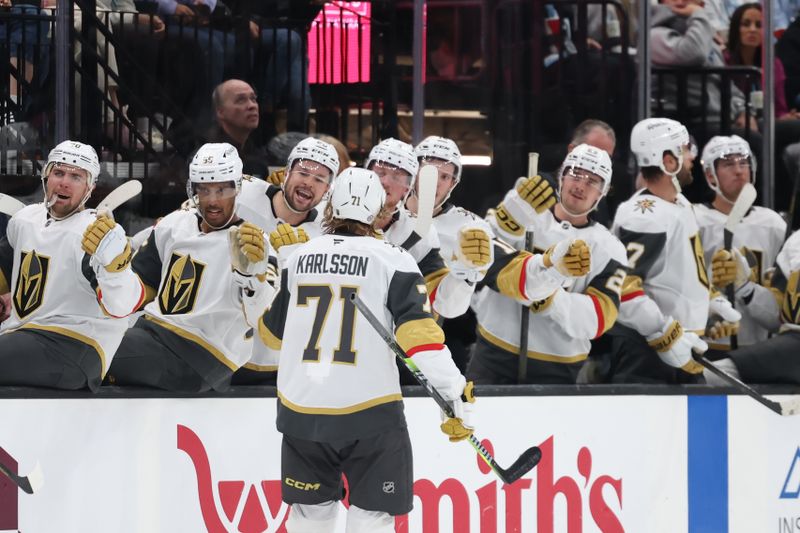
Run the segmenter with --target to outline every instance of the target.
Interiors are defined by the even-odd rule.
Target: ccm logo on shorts
[[[320,483],[308,483],[300,481],[294,480],[288,477],[284,479],[284,483],[291,487],[301,490],[308,491],[317,491],[320,487]]]

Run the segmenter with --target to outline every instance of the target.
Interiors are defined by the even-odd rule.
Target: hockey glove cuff
[[[681,369],[691,374],[701,374],[704,367],[695,361],[692,355],[693,350],[701,355],[708,349],[708,345],[692,332],[685,332],[679,322],[671,319],[663,331],[647,337],[648,343],[658,354],[664,363],[672,367]]]

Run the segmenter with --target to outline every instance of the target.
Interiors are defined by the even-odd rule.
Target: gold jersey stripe
[[[0,294],[5,294],[10,292],[10,288],[7,280],[5,276],[2,271],[1,269],[0,272]]]
[[[274,372],[278,370],[278,365],[259,365],[254,363],[248,362],[243,365],[243,367],[253,371],[264,372]]]
[[[510,298],[517,300],[527,300],[527,296],[523,293],[525,286],[525,269],[526,261],[532,257],[531,253],[524,252],[520,252],[497,274],[497,286],[500,293]]]
[[[219,350],[197,335],[151,315],[145,314],[145,318],[169,330],[179,336],[201,346],[210,353],[223,364],[233,371],[237,370],[238,366],[229,359]]]
[[[402,324],[396,329],[395,336],[398,343],[405,352],[419,345],[438,344],[444,344],[445,338],[443,332],[437,323],[431,318],[425,318],[423,319],[411,320]]]
[[[345,415],[354,413],[368,409],[383,404],[402,401],[402,394],[393,394],[376,398],[350,406],[338,408],[322,407],[305,407],[297,405],[291,402],[278,390],[277,395],[282,404],[289,409],[296,412],[304,414],[333,415]]]
[[[101,378],[105,377],[106,369],[106,359],[104,351],[97,341],[80,333],[58,326],[43,325],[37,324],[27,323],[16,329],[30,329],[46,331],[57,333],[81,342],[90,346],[96,351],[101,361]]]
[[[621,296],[626,295],[643,290],[642,281],[641,277],[631,274],[627,274],[623,283]]]
[[[280,350],[282,346],[282,340],[275,336],[264,323],[263,319],[260,319],[258,325],[258,332],[261,339],[266,346],[274,350]]]
[[[439,284],[445,276],[449,273],[449,269],[445,268],[442,268],[424,276],[424,278],[428,294],[433,294]]]
[[[589,353],[585,353],[572,356],[562,356],[537,352],[529,349],[527,354],[528,358],[543,361],[568,364],[569,363],[575,363],[583,361],[587,359]],[[478,325],[478,333],[482,338],[491,344],[508,352],[518,354],[519,347],[505,341],[491,334],[480,325]]]
[[[595,337],[598,337],[610,329],[616,321],[618,316],[618,307],[609,295],[594,287],[588,287],[586,291],[587,294],[596,298],[601,316],[598,316],[598,330]]]

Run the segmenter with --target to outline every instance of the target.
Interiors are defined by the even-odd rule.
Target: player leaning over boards
[[[64,389],[98,389],[128,325],[126,317],[138,307],[144,296],[142,284],[130,269],[131,250],[123,230],[110,216],[83,208],[94,188],[100,169],[96,152],[92,147],[79,142],[63,141],[50,152],[42,176],[44,202],[25,207],[10,219],[6,236],[0,239],[0,294],[11,292],[12,307],[10,317],[4,321],[0,330],[0,384],[40,386]]]
[[[691,164],[693,159],[688,132],[682,124],[671,119],[653,118],[638,122],[631,132],[631,150],[635,155],[646,185],[618,208],[614,222],[614,231],[626,247],[630,272],[624,286],[618,322],[634,330],[619,331],[619,348],[613,356],[612,366],[614,375],[609,378],[616,381],[695,382],[702,381],[702,366],[693,359],[692,351],[705,352],[708,345],[698,337],[705,334],[707,324],[722,321],[737,323],[741,316],[721,294],[712,290],[708,277],[696,218],[692,206],[681,193],[681,186],[691,182]]]
[[[249,333],[275,293],[266,278],[268,245],[260,228],[237,217],[236,202],[242,179],[242,163],[235,148],[228,143],[208,143],[199,149],[190,163],[186,190],[193,208],[173,212],[160,220],[133,259],[133,267],[148,289],[148,302],[143,315],[125,335],[109,374],[109,382],[121,385],[144,385],[173,391],[196,392],[225,389],[232,373],[250,357],[253,343]]]
[[[543,256],[516,253],[513,249],[500,253],[484,282],[487,286],[480,294],[475,305],[479,325],[478,336],[467,375],[478,383],[516,384],[520,347],[520,312],[529,312],[527,367],[526,383],[573,383],[590,350],[590,341],[610,329],[617,317],[621,288],[626,275],[626,254],[623,246],[605,227],[592,221],[589,217],[610,188],[612,176],[611,160],[606,151],[581,143],[568,154],[558,174],[558,202],[554,204],[554,191],[541,175],[521,180],[518,187],[509,192],[489,220],[499,236],[515,247],[522,247],[526,228],[533,231],[534,249],[545,252]],[[530,289],[530,272],[548,271],[559,282],[542,291],[546,285]],[[527,276],[525,285],[518,282],[522,274]],[[534,289],[541,294],[535,297],[530,294]]]
[[[414,187],[419,167],[419,162],[412,146],[396,139],[390,138],[382,141],[372,148],[364,166],[377,174],[386,193],[386,208],[374,226],[383,231],[386,240],[408,251],[414,258],[424,277],[431,299],[433,311],[446,319],[462,315],[469,307],[472,290],[463,276],[456,272],[452,272],[446,267],[440,252],[440,242],[434,224],[422,231],[424,235],[418,235],[415,231],[416,218],[405,208],[405,203]],[[470,243],[464,242],[465,252]],[[479,270],[486,267],[479,267],[474,270]]]
[[[321,213],[318,206],[328,192],[339,170],[339,160],[335,147],[314,137],[307,137],[299,142],[290,153],[280,186],[271,185],[261,180],[247,180],[243,182],[238,211],[240,217],[261,227],[269,237],[280,264],[297,245],[321,234]],[[252,356],[232,377],[232,385],[275,385],[278,363],[269,353],[257,337]]]
[[[769,289],[762,285],[767,270],[774,265],[786,232],[786,223],[774,210],[753,205],[734,230],[732,251],[724,250],[723,229],[733,206],[744,186],[755,181],[756,162],[746,141],[740,137],[734,136],[716,136],[709,140],[702,152],[702,164],[706,179],[715,196],[711,203],[694,205],[707,265],[711,266],[711,282],[714,287],[723,291],[730,284],[734,285],[735,305],[742,315],[737,337],[739,345],[747,345],[767,339],[770,332],[777,330],[780,325],[780,311],[778,303]],[[714,332],[722,337],[709,342],[712,349],[727,351],[730,347],[730,339],[721,328]]]
[[[464,293],[464,298],[469,298],[474,290],[476,283],[482,280],[493,261],[494,252],[492,241],[493,233],[488,224],[473,213],[448,201],[451,194],[461,180],[462,174],[461,152],[453,140],[437,136],[428,136],[415,147],[415,154],[421,167],[428,165],[436,167],[438,179],[436,184],[433,215],[433,224],[440,240],[440,253],[452,275],[464,281],[455,287]],[[468,309],[465,314],[444,321],[442,327],[445,332],[452,355],[460,369],[465,370],[468,359],[468,348],[475,340],[475,316]],[[419,206],[419,180],[416,181],[414,191],[408,198],[405,204],[409,211],[416,214]]]
[[[347,533],[393,533],[395,515],[408,513],[412,509],[413,486],[412,452],[403,411],[395,356],[356,308],[349,295],[356,293],[379,317],[435,388],[454,405],[458,418],[446,420],[441,429],[454,441],[466,438],[472,433],[467,416],[472,399],[471,388],[452,362],[442,332],[431,316],[426,286],[414,259],[406,251],[377,237],[375,222],[387,198],[377,176],[371,171],[351,167],[338,176],[325,216],[325,235],[298,248],[289,259],[281,275],[281,290],[258,328],[264,343],[280,353],[277,427],[283,434],[282,457],[282,499],[293,506],[286,524],[288,533],[313,533],[333,531],[342,493],[342,473],[346,475],[350,486]],[[302,488],[319,484],[315,491]]]

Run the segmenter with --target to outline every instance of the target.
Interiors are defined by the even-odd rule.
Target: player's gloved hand
[[[460,398],[450,403],[453,409],[455,418],[448,418],[442,411],[442,423],[439,428],[449,437],[450,442],[457,442],[469,438],[475,429],[470,420],[475,400],[473,389],[474,385],[472,381],[468,381]]]
[[[92,257],[93,261],[104,267],[106,271],[114,273],[123,271],[130,265],[131,257],[131,247],[123,228],[107,215],[101,215],[86,228],[82,237],[81,246],[82,250]]]
[[[290,246],[307,242],[309,239],[307,234],[304,229],[300,227],[296,228],[286,223],[284,223],[277,226],[276,230],[272,231],[270,234],[270,243],[275,250],[278,251],[284,246]]]
[[[712,284],[716,287],[720,289],[725,287],[732,283],[737,290],[750,280],[752,271],[746,257],[739,250],[735,249],[730,250],[720,249],[716,251],[712,257],[711,265],[712,267]]]
[[[556,202],[556,198],[554,190],[547,180],[538,175],[523,180],[519,180],[516,189],[519,197],[529,204],[538,215],[552,207]]]
[[[706,327],[705,336],[712,340],[716,340],[738,334],[739,326],[739,322],[730,322],[723,320],[712,320]]]
[[[231,226],[228,231],[229,245],[232,268],[236,285],[249,290],[255,290],[259,283],[266,281],[266,273],[268,269],[268,246],[263,231],[257,226],[247,221],[238,226]]]
[[[494,260],[494,252],[491,234],[487,224],[480,222],[474,224],[468,223],[461,227],[458,232],[458,246],[454,260],[448,262],[448,267],[454,276],[472,283],[481,281]]]
[[[647,337],[648,343],[658,354],[664,363],[672,367],[681,369],[691,374],[701,374],[704,367],[693,359],[692,352],[703,353],[708,349],[708,345],[692,332],[685,332],[679,322],[669,318],[666,327],[661,331]]]
[[[563,276],[579,277],[587,274],[591,267],[591,255],[589,246],[580,238],[575,240],[563,240],[552,246],[546,251],[543,257],[543,265],[548,268],[553,267]]]
[[[742,317],[741,313],[735,309],[727,299],[721,295],[716,295],[709,300],[709,317],[713,320],[721,319],[730,323],[738,323]]]
[[[276,170],[271,173],[266,177],[266,181],[271,184],[280,187],[285,179],[285,167],[280,169]]]

